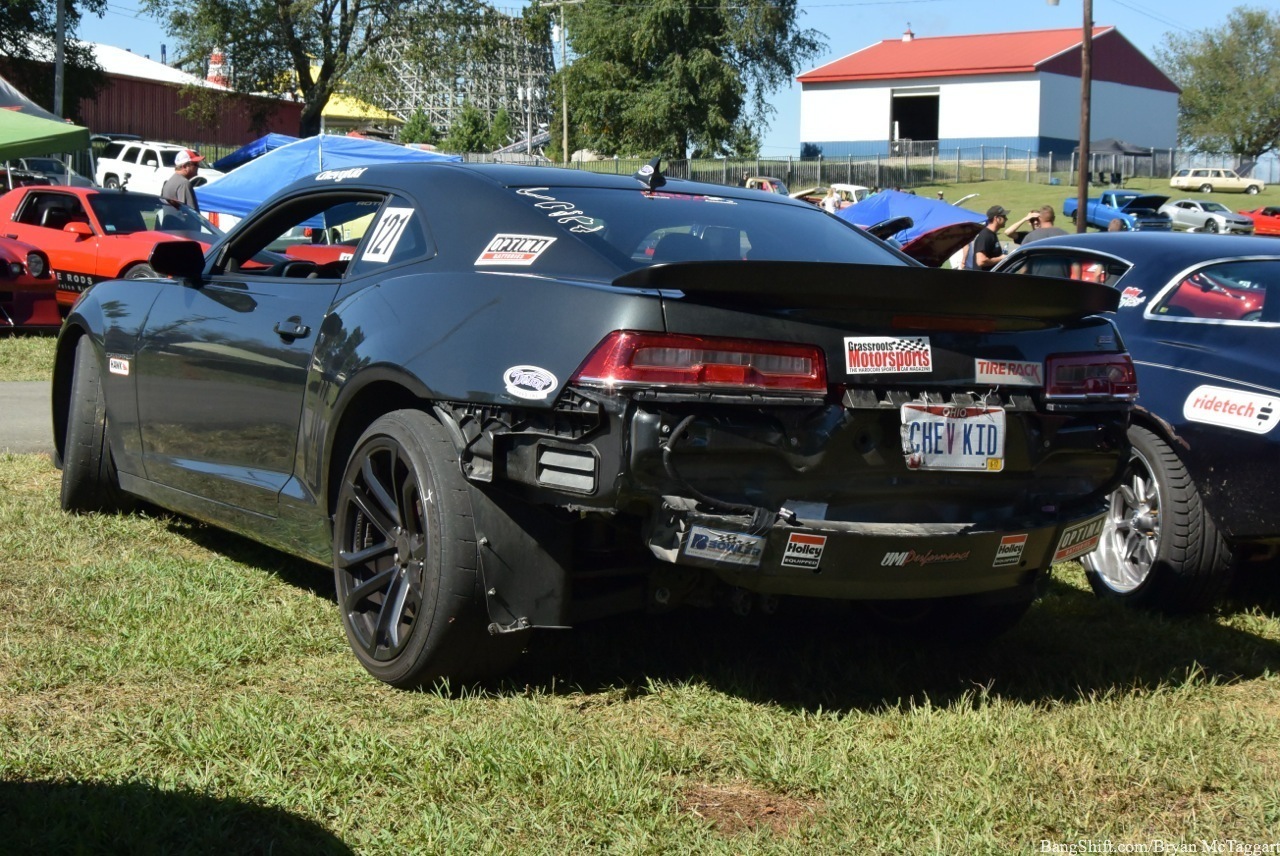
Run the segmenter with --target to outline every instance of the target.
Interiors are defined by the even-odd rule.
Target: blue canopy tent
[[[254,159],[224,176],[199,188],[196,194],[202,211],[244,217],[277,191],[302,178],[327,170],[386,163],[460,161],[462,157],[419,150],[380,141],[333,135],[318,135],[286,144]]]
[[[214,162],[212,166],[220,171],[227,172],[237,167],[271,151],[298,140],[298,137],[275,133],[269,133],[264,136],[242,147]]]
[[[907,254],[929,266],[939,266],[957,250],[972,240],[985,222],[984,215],[941,201],[886,189],[839,211],[838,216],[864,228],[901,216],[911,217],[913,225],[894,234],[892,238]]]

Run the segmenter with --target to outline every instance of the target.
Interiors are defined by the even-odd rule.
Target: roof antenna
[[[665,176],[659,171],[661,159],[661,155],[652,159],[646,164],[640,167],[640,169],[632,176],[645,185],[648,190],[652,191],[666,184]]]

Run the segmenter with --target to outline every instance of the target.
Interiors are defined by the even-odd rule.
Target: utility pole
[[[1087,204],[1090,133],[1092,29],[1092,0],[1083,0],[1083,27],[1081,53],[1081,107],[1079,148],[1080,152],[1077,194],[1077,233],[1087,232]]]
[[[562,148],[562,162],[566,164],[569,162],[568,142],[568,108],[567,85],[567,63],[566,54],[567,34],[565,14],[565,5],[581,5],[586,0],[556,0],[556,2],[548,2],[543,5],[554,8],[559,8],[561,21],[560,27],[562,89],[562,115],[563,125]]]
[[[55,46],[54,112],[60,119],[64,117],[63,110],[64,78],[65,13],[64,8],[65,0],[57,0],[56,11]]]

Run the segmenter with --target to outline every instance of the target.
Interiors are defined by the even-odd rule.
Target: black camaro
[[[399,686],[496,672],[521,648],[528,633],[626,609],[712,603],[772,609],[781,594],[864,601],[874,621],[902,632],[967,638],[998,632],[1023,614],[1041,571],[1096,548],[1107,501],[1130,455],[1125,431],[1136,390],[1133,366],[1107,313],[1117,307],[1115,291],[1068,281],[925,269],[844,221],[786,197],[665,179],[651,166],[632,177],[496,165],[404,164],[321,172],[275,195],[206,254],[192,241],[157,246],[151,266],[171,279],[100,282],[75,305],[59,340],[52,400],[67,510],[119,510],[138,497],[333,567],[342,620],[355,655],[374,676]]]

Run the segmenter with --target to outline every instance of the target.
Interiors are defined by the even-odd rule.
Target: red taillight
[[[607,386],[698,386],[720,388],[816,392],[825,393],[827,389],[823,353],[818,347],[752,340],[616,331],[601,342],[574,375],[573,381],[580,384]]]
[[[1060,400],[1133,400],[1137,395],[1136,373],[1131,357],[1126,353],[1052,355],[1046,361],[1046,398]]]

